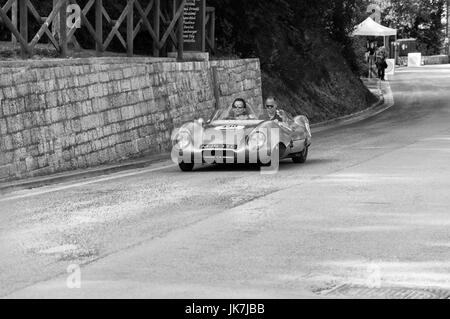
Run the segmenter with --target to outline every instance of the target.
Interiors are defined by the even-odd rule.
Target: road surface
[[[276,175],[261,175],[258,169],[251,167],[218,168],[206,167],[191,173],[182,173],[174,166],[158,166],[13,193],[0,198],[0,296],[11,298],[75,298],[132,297],[155,298],[226,298],[383,297],[426,297],[425,289],[436,289],[441,296],[450,290],[450,108],[450,66],[434,66],[417,69],[404,69],[390,82],[396,104],[391,109],[367,121],[315,134],[309,160],[304,166],[285,161]],[[67,283],[80,278],[81,288],[69,289]],[[69,276],[68,268],[76,271]]]

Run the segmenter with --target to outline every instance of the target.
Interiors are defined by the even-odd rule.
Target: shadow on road
[[[255,164],[217,164],[215,165],[206,165],[195,169],[194,172],[224,172],[228,171],[233,172],[259,172],[261,169],[261,167]],[[338,161],[333,159],[327,158],[314,158],[309,160],[304,164],[300,164],[294,163],[288,159],[281,161],[279,169],[282,170],[298,169],[305,168],[309,166],[327,164],[332,163]]]

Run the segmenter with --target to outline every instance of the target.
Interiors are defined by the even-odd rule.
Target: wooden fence
[[[212,53],[216,52],[215,51],[215,27],[216,19],[215,8],[211,7],[207,7],[206,10],[206,19],[205,23],[206,27],[205,28],[206,32],[205,37],[207,49]]]
[[[102,56],[116,37],[126,51],[128,56],[134,56],[134,41],[139,32],[147,32],[151,38],[153,56],[158,57],[164,53],[164,48],[178,52],[178,58],[183,59],[183,14],[186,0],[126,0],[126,6],[117,18],[112,17],[103,4],[103,0],[88,0],[81,9],[81,24],[95,43],[95,49],[98,56]],[[46,17],[42,18],[30,0],[8,0],[4,5],[0,5],[0,23],[4,24],[11,33],[12,42],[20,44],[22,56],[27,57],[32,55],[36,45],[45,37],[60,53],[61,57],[66,57],[68,44],[73,44],[75,48],[82,49],[76,37],[81,30],[75,26],[69,29],[67,25],[67,5],[78,4],[76,0],[53,0],[52,10]],[[215,9],[208,7],[205,22],[206,28],[205,41],[210,52],[214,52],[215,42]],[[29,18],[34,18],[40,27],[38,31],[30,37],[29,32]],[[92,24],[88,17],[89,13],[94,17]],[[109,26],[109,30],[104,30],[105,25]]]

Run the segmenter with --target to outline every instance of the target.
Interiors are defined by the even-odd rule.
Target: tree
[[[310,31],[314,30],[315,36],[327,37],[340,47],[340,52],[346,59],[349,65],[356,71],[355,55],[352,48],[352,40],[349,35],[359,19],[359,12],[363,6],[364,0],[337,0],[333,1],[325,0],[306,1],[290,0],[251,0],[247,1],[235,0],[208,0],[208,5],[215,6],[218,18],[217,33],[219,51],[245,57],[254,56],[260,57],[263,66],[272,66],[282,53],[282,49],[285,51],[293,50],[300,55],[304,55],[311,51],[311,43],[308,39]],[[287,48],[282,48],[281,41],[285,36],[290,46]]]
[[[399,38],[417,38],[419,48],[424,54],[428,55],[439,54],[442,48],[445,35],[445,27],[443,23],[443,19],[445,15],[445,0],[391,0],[390,4],[386,9],[386,13],[384,17],[384,21],[391,26],[398,29]]]

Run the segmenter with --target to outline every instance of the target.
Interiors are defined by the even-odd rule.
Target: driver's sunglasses
[[[238,107],[235,105],[233,105],[233,108],[236,109],[245,109],[246,107],[245,106],[239,107]]]
[[[275,108],[275,106],[273,105],[266,105],[266,108],[271,109]]]

